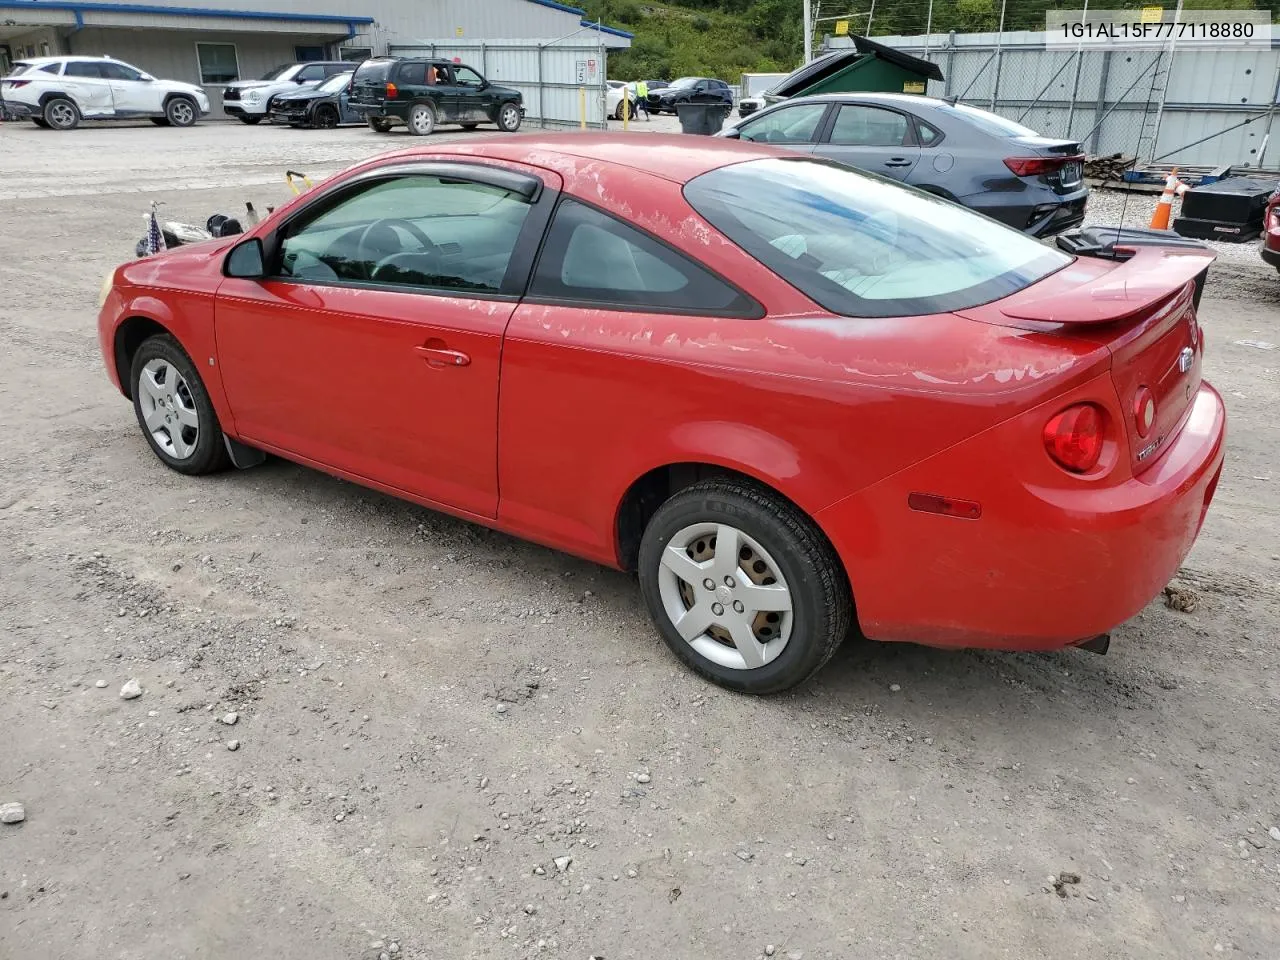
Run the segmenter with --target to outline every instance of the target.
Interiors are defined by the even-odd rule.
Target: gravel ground
[[[165,470],[146,449],[127,403],[108,386],[98,357],[93,305],[103,273],[133,250],[148,199],[181,219],[284,199],[283,166],[320,174],[408,139],[355,130],[308,132],[206,125],[185,132],[132,126],[58,134],[0,125],[0,235],[9,239],[0,267],[0,701],[0,820],[0,857],[0,957],[28,960],[223,958],[753,958],[1129,958],[1280,957],[1280,676],[1277,659],[1280,506],[1276,493],[1278,354],[1280,277],[1249,258],[1215,267],[1203,304],[1208,372],[1231,406],[1231,449],[1216,503],[1172,594],[1117,631],[1110,654],[1013,655],[849,643],[811,686],[767,701],[725,694],[682,671],[647,624],[634,580],[281,462],[196,481]],[[1113,202],[1097,194],[1092,216]]]

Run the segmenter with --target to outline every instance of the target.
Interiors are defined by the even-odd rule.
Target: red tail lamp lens
[[[1156,417],[1156,405],[1154,396],[1149,388],[1144,386],[1139,388],[1135,395],[1134,402],[1134,415],[1135,425],[1139,436],[1145,438],[1150,432]]]
[[[390,99],[395,99],[399,91],[394,83],[388,82],[386,85],[386,97]]]
[[[1101,409],[1092,404],[1077,404],[1061,412],[1048,421],[1044,430],[1044,441],[1047,452],[1056,462],[1069,471],[1080,473],[1088,472],[1098,463],[1103,447],[1103,428],[1104,418]]]

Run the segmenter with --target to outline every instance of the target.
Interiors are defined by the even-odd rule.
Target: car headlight
[[[113,269],[105,276],[99,292],[98,301],[98,308],[101,309],[113,289],[115,272]]]
[[[245,99],[251,102],[258,102],[261,98],[261,94],[256,91],[252,91],[247,93]]]

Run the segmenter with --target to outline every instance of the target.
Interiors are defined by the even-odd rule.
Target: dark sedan
[[[733,101],[732,91],[725,82],[709,78],[691,77],[684,77],[673,81],[670,85],[656,91],[651,88],[647,99],[650,112],[659,113],[663,112],[676,113],[676,105],[685,102],[697,102],[720,101],[732,105]]]
[[[271,122],[298,127],[331,128],[343,124],[362,124],[364,119],[349,106],[349,90],[352,72],[334,75],[319,86],[292,94],[278,95],[273,99],[269,115]]]
[[[1036,237],[1054,235],[1083,221],[1088,192],[1083,180],[1083,150],[1078,141],[1045,138],[1030,129],[998,115],[959,103],[907,94],[834,94],[785,100],[720,132],[719,136],[768,143],[830,159],[891,178],[959,203]]]

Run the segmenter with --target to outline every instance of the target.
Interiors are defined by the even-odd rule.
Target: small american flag
[[[153,202],[148,219],[148,229],[145,244],[145,255],[150,256],[166,250],[167,246],[157,216],[157,205]]]

